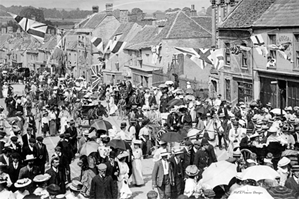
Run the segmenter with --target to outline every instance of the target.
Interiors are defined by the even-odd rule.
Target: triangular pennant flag
[[[122,51],[126,44],[126,42],[118,41],[114,47],[111,51],[111,53],[117,54],[118,53]]]
[[[194,52],[196,51],[192,48],[186,48],[176,47],[174,48],[184,54],[188,54],[196,56],[200,56],[196,53],[198,52]]]
[[[46,24],[35,21],[27,18],[23,17],[10,13],[9,13],[17,22],[25,32],[26,32],[35,38],[42,43],[44,43],[44,38],[48,27]]]
[[[251,47],[243,46],[244,45],[239,45],[240,50],[244,51],[248,51],[247,52],[251,50]]]
[[[279,47],[275,44],[272,44],[268,45],[269,50],[279,50]]]
[[[103,42],[101,38],[93,37],[91,40],[92,44],[100,51],[103,52]]]
[[[211,50],[211,59],[214,67],[218,70],[220,70],[223,66],[224,68],[225,63],[224,58],[224,49],[220,48],[222,49],[217,49]]]
[[[187,57],[192,61],[203,70],[204,68],[203,62],[204,64],[203,60],[202,60],[195,56],[190,54],[186,54],[186,58]]]
[[[117,36],[116,34],[112,40],[112,42],[110,46],[110,51],[112,51],[115,47],[117,45],[117,43],[119,46],[120,44],[118,44],[118,41],[119,41],[122,35],[123,34],[117,34]]]
[[[265,44],[261,34],[257,34],[259,35],[254,35],[249,38],[252,40],[254,46],[264,46]]]
[[[268,55],[268,51],[266,47],[264,46],[260,46],[255,48],[257,50],[258,54],[264,56],[264,57]]]

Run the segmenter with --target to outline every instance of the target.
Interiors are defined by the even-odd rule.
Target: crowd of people
[[[143,174],[143,159],[153,158],[152,189],[146,197],[163,199],[176,198],[228,198],[235,190],[248,185],[262,187],[275,199],[277,192],[286,193],[286,198],[297,198],[299,191],[298,183],[299,171],[299,107],[287,107],[283,110],[277,109],[269,103],[264,105],[258,100],[247,104],[240,102],[233,106],[219,95],[214,99],[195,96],[189,82],[186,88],[178,88],[179,82],[168,81],[158,87],[145,88],[132,85],[130,81],[124,81],[109,85],[104,84],[94,89],[83,78],[78,82],[71,76],[61,79],[47,74],[35,75],[25,81],[25,89],[22,95],[15,94],[11,85],[4,94],[6,107],[0,107],[0,198],[14,199],[31,198],[54,198],[81,199],[85,198],[98,199],[130,198],[132,195],[131,186],[141,187],[146,183]],[[220,162],[218,153],[227,153],[226,162],[235,166],[236,175],[225,184],[211,185],[204,181],[205,173],[214,164]],[[273,179],[262,179],[258,181],[241,177],[247,168],[266,165],[279,174]],[[59,141],[55,145],[54,153],[50,155],[43,141],[49,136],[59,136]],[[77,158],[81,173],[74,176],[70,166]],[[106,119],[115,116],[122,120],[119,127],[111,125]],[[88,111],[83,111],[86,106]]]

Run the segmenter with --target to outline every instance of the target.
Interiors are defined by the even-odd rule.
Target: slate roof
[[[291,27],[299,26],[299,0],[276,0],[266,11],[264,14],[262,14],[260,18],[254,22],[253,26],[256,27],[284,27],[293,26]]]
[[[133,22],[128,22],[130,23],[121,24],[118,29],[117,29],[113,35],[110,39],[112,39],[115,35],[122,34],[122,35],[119,40],[120,41],[125,41],[128,34],[132,28],[135,23]]]
[[[149,43],[153,40],[155,36],[158,32],[158,28],[154,26],[145,26],[141,31],[137,33],[135,37],[129,42],[125,48],[125,49],[136,50],[140,50],[138,49],[149,47],[150,45]]]
[[[41,46],[41,49],[46,50],[50,50],[54,49],[57,44],[57,38],[56,36],[52,36],[46,43]]]
[[[92,15],[87,22],[84,23],[83,21],[81,28],[89,28],[94,29],[103,21],[106,16],[106,14],[104,13],[96,13]]]
[[[76,49],[77,45],[77,41],[68,41],[66,44],[66,49],[71,50],[72,50]]]
[[[193,16],[195,17],[190,17],[194,20],[206,30],[208,30],[211,34],[212,30],[212,17],[210,16]]]
[[[206,30],[205,29],[204,27],[199,24],[194,20],[190,17],[185,14],[183,11],[177,13],[176,17],[173,22],[168,33],[165,38],[171,39],[182,38],[190,38],[207,37],[211,36],[211,33]]]
[[[0,35],[0,48],[6,47],[6,46],[8,39],[12,36],[9,34],[4,34]]]
[[[263,13],[276,1],[274,0],[243,0],[239,2],[239,3],[230,14],[226,17],[224,21],[219,27],[219,29],[234,28],[250,28],[256,20],[260,18]]]

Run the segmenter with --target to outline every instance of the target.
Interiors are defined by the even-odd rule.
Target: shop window
[[[270,44],[275,44],[276,46],[276,35],[274,34],[270,34],[272,35],[268,35],[269,39],[269,44],[272,45]],[[270,50],[270,55],[273,59],[277,59],[276,50]]]
[[[230,80],[226,79],[225,80],[225,90],[226,94],[225,92],[226,98],[227,101],[231,101],[231,89]]]
[[[231,55],[230,50],[230,43],[226,42],[228,43],[225,43],[225,63],[226,65],[230,65],[231,60],[230,57],[230,53]]]

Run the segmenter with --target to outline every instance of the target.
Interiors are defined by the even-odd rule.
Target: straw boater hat
[[[189,165],[186,169],[185,171],[187,175],[193,177],[191,176],[195,176],[198,175],[199,171],[199,170],[196,165]]]
[[[183,153],[183,152],[180,148],[176,148],[176,150],[175,148],[173,154],[175,155],[179,155]]]
[[[46,174],[41,174],[34,177],[33,181],[37,183],[45,182],[49,180],[51,177],[49,174],[45,173]]]
[[[106,164],[100,163],[102,164],[97,165],[97,169],[100,171],[105,172],[107,168]]]
[[[32,180],[31,182],[31,179],[27,178],[22,178],[24,179],[20,179],[15,182],[14,185],[16,188],[22,188],[27,186],[31,184]]]
[[[279,160],[278,165],[280,167],[286,166],[291,162],[289,158],[285,157],[283,157]]]
[[[76,180],[73,180],[71,184],[69,186],[70,189],[74,191],[79,192],[82,190],[83,186],[83,185],[80,181]]]
[[[26,155],[26,159],[23,161],[29,161],[37,159],[31,154],[30,155]]]

